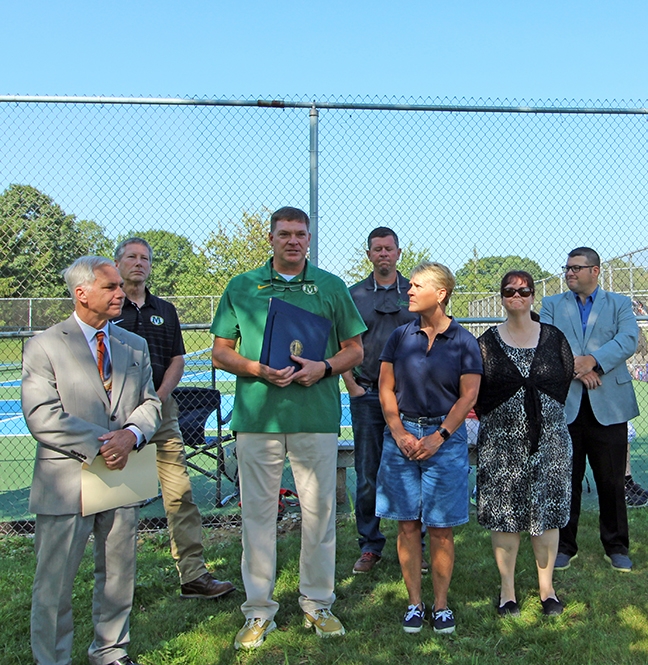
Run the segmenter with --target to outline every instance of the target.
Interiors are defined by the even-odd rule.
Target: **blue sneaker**
[[[407,633],[418,633],[421,631],[424,619],[425,611],[425,604],[421,602],[421,606],[417,605],[409,605],[402,621],[403,630]]]
[[[573,556],[560,552],[558,552],[557,556],[555,561],[554,570],[558,571],[562,570],[566,570],[571,566],[571,561],[576,559],[578,555],[574,554]]]
[[[437,611],[433,608],[432,612],[433,620],[433,625],[435,633],[450,634],[455,631],[455,621],[453,613],[449,608],[442,609]]]
[[[628,556],[618,553],[609,555],[605,555],[604,558],[611,566],[615,570],[622,572],[631,572],[632,568],[632,562]]]

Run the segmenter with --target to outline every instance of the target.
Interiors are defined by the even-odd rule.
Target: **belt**
[[[357,379],[356,382],[359,386],[363,387],[366,390],[377,391],[378,389],[378,382],[372,382],[361,379]]]
[[[403,421],[411,422],[417,424],[421,426],[440,425],[442,423],[446,416],[430,417],[423,417],[409,416],[401,412],[400,416]]]

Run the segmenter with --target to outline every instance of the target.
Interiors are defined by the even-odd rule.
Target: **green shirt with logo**
[[[218,337],[240,340],[238,352],[248,359],[259,360],[270,298],[279,298],[332,321],[325,357],[330,358],[340,350],[340,342],[363,333],[366,327],[343,281],[335,275],[315,267],[307,261],[303,272],[288,282],[274,271],[271,258],[264,266],[237,276],[230,281],[221,299],[211,327],[211,333]],[[274,432],[293,433],[297,432],[338,433],[341,413],[338,375],[321,380],[309,388],[293,383],[283,389],[256,377],[237,377],[234,407],[231,425],[233,430],[244,432]]]

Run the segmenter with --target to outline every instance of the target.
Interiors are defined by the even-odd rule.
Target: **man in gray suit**
[[[627,421],[638,415],[639,411],[626,361],[637,349],[638,329],[630,298],[599,288],[600,257],[592,248],[580,247],[570,251],[564,271],[569,292],[543,298],[540,321],[557,326],[567,337],[575,357],[574,376],[565,407],[573,447],[572,497],[570,519],[566,527],[560,530],[559,551],[555,566],[557,570],[568,569],[578,550],[576,539],[581,505],[582,485],[587,459],[593,472],[599,498],[600,520],[600,536],[605,552],[605,558],[616,571],[629,572],[633,564],[628,556],[629,540],[624,484],[627,448]]]
[[[101,455],[109,469],[124,469],[131,451],[138,450],[150,439],[160,424],[161,404],[154,390],[147,343],[141,338],[107,322],[120,313],[124,298],[121,277],[111,260],[100,257],[80,257],[63,273],[76,309],[70,318],[31,339],[26,345],[23,360],[22,407],[28,427],[38,443],[30,499],[30,511],[36,513],[35,547],[37,563],[32,596],[31,645],[37,665],[70,665],[72,650],[72,585],[89,536],[94,535],[95,582],[93,600],[94,640],[87,651],[92,665],[135,665],[125,651],[129,641],[129,618],[134,590],[138,507],[131,505],[86,516],[81,515],[81,467]]]

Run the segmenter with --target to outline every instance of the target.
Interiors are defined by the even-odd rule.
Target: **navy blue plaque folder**
[[[325,359],[325,353],[332,321],[277,298],[270,298],[268,316],[264,333],[260,362],[275,369],[282,369],[291,365],[298,369],[302,367],[290,359],[290,355],[300,356],[310,360],[320,361]]]

